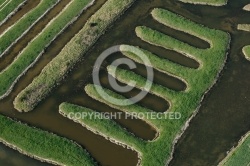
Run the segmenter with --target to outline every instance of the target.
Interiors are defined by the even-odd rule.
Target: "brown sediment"
[[[30,0],[26,0],[28,1],[20,8],[19,8],[17,12],[4,22],[1,22],[0,27],[0,35],[15,24],[18,21],[27,15],[27,13],[28,13],[38,6],[41,2],[41,0],[34,1]]]
[[[1,138],[0,137],[0,142],[2,143],[6,146],[10,148],[19,152],[20,153],[29,157],[37,160],[41,162],[44,162],[55,165],[61,165],[61,163],[59,163],[50,159],[43,158],[41,157],[30,153],[17,146],[16,146]],[[72,142],[73,143],[79,147],[82,148],[81,146],[74,141],[71,140]],[[55,133],[44,131],[54,136],[59,136],[55,134],[53,134]],[[19,121],[15,122],[17,123],[21,123],[20,124],[28,126],[28,125],[23,123]],[[34,129],[39,130],[39,129],[35,127],[31,127]],[[88,154],[90,153],[86,151],[87,155]]]
[[[0,34],[5,30],[2,30],[2,25],[5,23],[7,23],[5,22],[13,16],[13,15],[17,14],[17,12],[21,10],[21,8],[27,4],[28,0],[25,0],[17,6],[5,19],[0,22]],[[21,12],[19,18],[23,16],[22,15]],[[16,22],[18,19],[15,20],[15,21]]]
[[[157,112],[164,112],[169,109],[169,104],[163,99],[162,98],[157,96],[150,93],[148,93],[144,98],[137,103],[139,105],[143,107],[150,108],[148,109],[153,110]],[[108,80],[108,76],[109,76],[113,77],[106,72],[107,71],[103,72],[101,70],[100,75],[100,81],[102,86],[108,89],[112,89],[115,92],[127,98],[129,98],[133,97],[141,92],[142,91],[136,88],[134,88],[129,92],[123,93],[119,92],[112,88],[109,81]],[[122,86],[127,86],[126,84],[122,83],[117,80],[118,84]]]
[[[138,150],[137,150],[133,147],[132,146],[128,146],[125,142],[120,141],[110,137],[111,136],[108,136],[97,131],[75,119],[70,119],[76,123],[78,123],[88,130],[92,132],[97,135],[99,135],[103,137],[107,140],[117,145],[122,146],[122,147],[133,151],[137,153],[138,155],[138,160],[139,158],[137,165],[138,166],[139,166],[142,159],[142,153]],[[63,116],[67,118],[68,118],[66,114],[63,111],[59,110],[59,113]]]
[[[199,67],[199,63],[195,60],[185,56],[180,53],[177,52],[172,50],[167,50],[163,48],[156,46],[149,44],[151,43],[143,42],[139,42],[139,40],[141,39],[137,38],[134,40],[136,41],[138,40],[137,44],[132,43],[134,44],[132,45],[136,45],[140,47],[141,48],[147,48],[147,52],[148,51],[156,55],[161,58],[168,60],[181,65],[189,68],[198,69]]]
[[[145,26],[150,27],[150,28],[160,32],[171,37],[179,40],[192,46],[196,48],[202,49],[206,49],[210,48],[210,43],[206,40],[204,40],[204,39],[194,35],[192,35],[184,31],[179,30],[172,27],[167,26],[159,22],[154,18],[149,23],[145,23],[144,27]],[[152,11],[151,14],[152,16]]]
[[[82,9],[82,10],[78,16],[78,17],[76,17],[65,26],[59,33],[55,35],[53,39],[51,41],[37,57],[32,63],[28,66],[27,67],[13,82],[11,86],[6,93],[1,96],[0,95],[0,99],[2,99],[9,95],[20,78],[21,77],[33,66],[35,65],[35,64],[44,53],[46,48],[62,33],[63,33],[63,32],[69,25],[73,24],[81,14],[84,11],[89,7],[94,4],[95,0],[92,0],[86,7]],[[40,35],[43,31],[39,33],[34,39]],[[56,18],[55,16],[51,21],[50,23]]]
[[[14,104],[15,106],[19,102],[22,97],[28,94],[26,92],[32,89],[37,89],[36,87],[44,81],[47,81],[41,77],[47,77],[46,79],[50,80],[46,86],[40,89],[39,93],[35,92],[31,94],[29,100],[23,101],[22,107],[24,108],[20,108],[14,107],[18,110],[22,112],[27,112],[31,111],[43,100],[47,97],[56,86],[60,85],[65,78],[68,73],[75,67],[75,64],[82,60],[84,53],[85,55],[99,39],[107,30],[113,22],[117,20],[136,0],[128,0],[118,4],[115,0],[110,0],[105,3],[95,14],[91,16],[79,33],[74,36],[66,45],[61,51],[50,63],[45,66],[40,75],[34,78],[33,82],[20,93],[16,98]],[[91,22],[100,22],[96,28],[91,27]],[[120,5],[115,8],[111,10],[109,9],[115,5]],[[68,52],[71,52],[71,55],[69,56]],[[48,71],[50,74],[46,74]],[[23,106],[26,105],[25,108]]]
[[[116,123],[124,128],[133,135],[147,141],[154,140],[158,134],[154,127],[153,127],[141,119],[134,117],[130,116],[126,116],[126,114],[125,112],[118,109],[112,107],[107,104],[99,102],[97,103],[99,104],[89,104],[89,102],[85,104],[83,104],[79,102],[71,102],[72,104],[77,105],[79,106],[84,105],[84,107],[88,108],[95,111],[99,113],[108,113],[108,115],[120,115],[113,118],[112,118]],[[90,97],[88,97],[88,100],[94,103],[97,102],[94,98]]]
[[[0,23],[0,34],[2,34],[6,29],[14,24],[28,12],[38,5],[40,2],[40,0],[35,1],[33,0],[26,0],[22,3],[11,13]]]
[[[22,35],[17,38],[14,42],[12,42],[6,50],[0,54],[0,58],[2,58],[2,57],[5,53],[9,51],[9,49],[21,39],[24,35],[28,33],[31,28],[42,18],[43,18],[44,14],[45,16],[46,14],[47,13],[61,1],[62,0],[56,0],[58,1],[54,4],[43,13],[30,27],[24,31]],[[14,23],[12,26],[8,27],[8,29],[7,29],[1,34],[0,35],[1,38],[13,25],[14,27],[15,25]],[[27,13],[22,17],[25,17]]]
[[[154,74],[154,83],[158,84],[173,90],[178,91],[184,91],[187,87],[186,83],[181,80],[183,79],[180,79],[168,73],[163,72],[155,69],[151,66]],[[147,78],[147,73],[146,69],[144,65],[137,62],[133,62],[136,64],[136,68],[134,69],[130,69],[125,65],[120,65],[119,67],[126,70],[130,70],[138,74]],[[122,56],[119,54],[114,54],[116,55],[111,55],[111,57],[106,61],[109,62],[110,62],[110,64],[116,59],[125,57],[127,56]]]
[[[43,19],[37,19],[40,21],[35,22],[32,26],[32,28],[27,31],[29,31],[28,33],[24,33],[20,38],[5,51],[2,55],[0,63],[0,71],[7,67],[10,63],[12,63],[16,56],[28,45],[30,41],[38,35],[47,25],[51,20],[57,16],[70,1],[71,0],[62,0],[50,9],[42,18]]]
[[[42,158],[38,156],[34,155],[31,154],[12,144],[9,143],[3,139],[0,138],[0,142],[6,146],[12,149],[17,151],[22,154],[34,159],[35,159],[41,162],[46,162],[50,164],[56,165],[60,165],[60,164],[51,160]]]

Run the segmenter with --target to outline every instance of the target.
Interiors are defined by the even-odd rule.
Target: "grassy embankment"
[[[24,4],[22,3],[25,3],[26,0],[12,0],[8,1],[5,5],[5,3],[1,5],[0,6],[0,25],[2,21],[6,19],[5,18],[20,6]]]
[[[13,0],[1,0],[0,3],[0,11],[12,1]]]
[[[49,94],[55,86],[57,86],[63,79],[69,71],[77,62],[83,58],[83,56],[89,49],[99,38],[106,30],[112,22],[114,22],[135,0],[108,0],[95,14],[90,17],[84,26],[79,33],[74,36],[71,40],[62,50],[42,71],[39,76],[36,77],[31,84],[22,91],[16,98],[14,103],[17,110],[27,112],[33,110],[35,106]]]
[[[249,166],[250,164],[250,133],[248,133],[239,143],[237,147],[232,150],[231,151],[228,155],[219,165],[220,166]]]
[[[243,10],[250,11],[250,4],[249,4],[245,6],[244,5]]]
[[[1,42],[0,49],[0,58],[4,52],[17,40],[21,37],[23,33],[27,32],[28,29],[40,18],[45,14],[47,10],[55,5],[59,0],[42,0],[39,4],[38,6],[33,9],[28,13],[25,15],[17,22],[0,35],[0,44]]]
[[[77,120],[77,122],[102,135],[105,137],[128,146],[138,152],[141,159],[141,165],[146,166],[150,166],[154,165],[161,166],[166,165],[166,162],[170,159],[173,148],[173,144],[187,127],[189,121],[197,111],[205,93],[208,91],[215,82],[219,73],[224,65],[229,44],[230,38],[228,34],[218,30],[213,30],[193,22],[166,10],[160,9],[153,9],[152,14],[153,18],[165,25],[170,27],[190,34],[198,37],[210,43],[211,48],[207,49],[198,49],[171,37],[146,27],[136,27],[136,35],[143,40],[151,44],[176,51],[186,56],[189,56],[201,63],[199,69],[193,69],[179,65],[151,53],[145,50],[143,50],[150,60],[154,68],[160,71],[169,73],[185,80],[188,86],[187,90],[183,92],[177,92],[157,84],[153,84],[150,93],[154,94],[163,98],[172,104],[168,112],[178,112],[182,114],[182,118],[178,120],[162,119],[142,119],[156,128],[160,134],[155,140],[148,142],[132,136],[119,128],[109,121],[99,121],[96,119],[91,122],[87,119]],[[112,104],[105,100],[97,93],[96,88],[101,88],[94,85],[86,85],[85,90],[89,96],[116,109],[129,113],[134,112],[146,114],[152,110],[137,105],[119,106]],[[143,88],[147,79],[130,71],[119,69],[115,72],[114,67],[108,66],[108,72],[122,82],[126,83],[133,79],[137,81],[136,88]],[[60,113],[66,116],[71,112],[81,112],[90,111],[88,109],[64,103],[60,107]],[[133,49],[133,46],[122,45],[120,49],[128,57],[142,64],[140,59],[131,53],[122,50]],[[124,97],[106,89],[105,90],[108,94],[116,98],[124,99]]]
[[[218,6],[222,6],[227,4],[228,0],[178,0],[185,3],[199,4],[206,5]]]
[[[0,115],[0,142],[2,142],[6,145],[21,152],[22,153],[34,158],[44,161],[59,165],[65,165],[76,166],[83,165],[90,166],[95,165],[94,161],[87,152],[74,142],[56,135],[36,128],[30,127],[26,125],[19,122],[16,122],[4,116]]]
[[[112,120],[109,119],[95,118],[92,117],[91,114],[96,112],[90,109],[67,103],[62,103],[59,108],[59,113],[65,117],[69,117],[70,114],[75,113],[86,113],[87,117],[80,119],[76,119],[72,118],[71,120],[76,121],[74,122],[79,123],[85,127],[89,130],[97,134],[101,134],[103,137],[110,138],[111,141],[118,143],[118,142],[124,145],[129,144],[129,146],[138,151],[142,148],[136,146],[139,145],[143,142],[144,142],[141,138],[141,140],[137,139],[134,135],[130,134],[129,132]],[[101,113],[100,116],[101,118]]]
[[[91,0],[75,0],[71,2],[53,19],[50,22],[41,33],[32,40],[29,44],[18,56],[5,70],[0,73],[0,98],[3,97],[9,93],[19,77],[24,74],[29,67],[41,56],[45,48],[54,40],[56,36],[62,32],[62,31],[88,4],[90,4]]]

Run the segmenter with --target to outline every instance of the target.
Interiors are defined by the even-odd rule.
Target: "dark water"
[[[137,38],[134,31],[136,26],[141,25],[146,25],[201,48],[207,48],[207,43],[183,33],[168,28],[154,21],[149,14],[154,7],[160,7],[165,8],[185,16],[195,21],[206,25],[210,27],[224,30],[233,33],[232,47],[227,64],[218,83],[206,97],[203,103],[200,113],[192,122],[190,127],[184,135],[178,144],[174,159],[171,165],[214,165],[224,157],[226,151],[230,149],[245,132],[250,129],[250,123],[248,119],[249,113],[247,106],[250,100],[249,85],[248,77],[250,72],[250,63],[246,61],[241,53],[241,48],[246,44],[250,44],[249,38],[250,34],[243,32],[238,32],[235,28],[238,23],[250,23],[249,14],[240,10],[248,2],[244,1],[235,1],[224,7],[210,7],[196,6],[179,3],[173,0],[168,1],[162,0],[138,0],[100,39],[84,58],[84,59],[70,74],[61,86],[57,89],[31,113],[22,114],[14,110],[12,102],[17,94],[28,85],[39,72],[60,50],[74,34],[78,32],[85,22],[88,17],[103,4],[104,0],[99,0],[70,27],[46,50],[46,53],[38,62],[19,82],[15,87],[10,96],[0,102],[1,113],[10,117],[16,118],[22,121],[76,141],[90,152],[97,161],[104,165],[114,166],[131,165],[136,165],[137,161],[137,155],[136,153],[111,143],[103,138],[88,131],[81,126],[59,115],[58,110],[58,105],[65,101],[88,107],[100,111],[118,111],[112,109],[105,105],[98,103],[87,96],[83,91],[84,85],[91,82],[91,73],[93,64],[100,53],[111,46],[119,44],[129,44],[139,46],[152,52],[162,57],[167,58],[180,64],[194,68],[198,67],[197,62],[172,51],[168,51],[161,48],[150,45]],[[126,121],[122,119],[120,124],[144,139],[152,139],[155,135],[155,130],[142,121],[136,120]],[[159,83],[177,90],[185,89],[185,86],[177,80],[161,73],[156,73],[156,80]],[[156,96],[149,95],[139,104],[147,106],[145,101],[153,101],[154,105],[151,109],[161,111],[169,107],[162,100],[158,100]],[[11,150],[2,150],[9,156],[26,163],[26,165],[33,165],[35,161]],[[144,69],[139,67],[136,72],[142,75],[145,73]],[[0,165],[5,165],[6,161],[1,159]],[[137,93],[136,89],[129,95]],[[41,163],[35,163],[35,165],[45,165]],[[106,77],[102,78],[104,85]],[[3,149],[9,149],[4,147],[0,145]],[[15,165],[15,163],[11,163],[8,165]],[[103,68],[108,64],[108,60]]]
[[[4,30],[5,30],[12,25],[24,15],[28,12],[30,11],[39,4],[40,1],[38,0],[28,0],[24,5],[19,8],[17,12],[13,15],[0,26],[0,34],[2,34]]]
[[[236,146],[241,137],[250,130],[250,120],[249,122],[250,113],[249,109],[250,103],[250,62],[246,60],[241,52],[242,47],[250,43],[250,33],[246,32],[237,31],[235,26],[239,23],[250,23],[250,14],[241,10],[242,7],[247,4],[247,1],[230,1],[229,4],[221,9],[225,13],[218,16],[218,21],[214,21],[215,23],[214,27],[220,26],[218,28],[231,32],[232,38],[231,49],[225,69],[224,69],[218,82],[214,88],[210,92],[202,103],[199,114],[194,118],[189,127],[178,143],[176,147],[173,160],[170,165],[173,166],[209,166],[216,165],[226,156],[226,152],[230,150],[234,146]],[[217,15],[218,11],[215,11],[200,7],[199,9],[189,7],[189,9],[194,10],[205,19],[210,15]],[[216,22],[220,22],[217,26]]]
[[[0,63],[0,71],[7,67],[14,59],[29,43],[34,38],[46,27],[49,22],[59,14],[61,10],[63,10],[66,5],[71,1],[69,0],[62,0],[57,4],[50,10],[45,14],[43,18],[38,21],[29,31],[28,33],[27,33],[17,41],[19,42],[15,44],[2,56]]]
[[[45,163],[40,163],[42,162],[30,158],[19,153],[18,152],[7,147],[2,144],[0,144],[0,165],[3,166],[33,166],[37,165],[41,166],[45,166],[49,165]]]

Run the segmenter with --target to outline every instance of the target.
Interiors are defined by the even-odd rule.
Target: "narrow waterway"
[[[51,20],[59,14],[61,10],[63,10],[66,5],[71,1],[69,0],[62,0],[49,11],[35,24],[33,26],[25,35],[21,37],[16,44],[15,44],[5,53],[1,59],[0,64],[0,71],[7,67],[17,56],[29,43],[33,39],[42,31]]]
[[[204,20],[210,16],[217,15],[218,18],[222,19],[218,25],[217,23],[218,28],[231,32],[232,38],[231,48],[226,66],[222,73],[218,82],[205,98],[198,114],[191,122],[190,126],[176,145],[174,156],[174,160],[169,164],[172,166],[195,166],[207,166],[216,165],[226,156],[228,151],[234,146],[236,146],[241,137],[250,130],[250,120],[249,122],[250,113],[249,109],[250,103],[250,62],[245,59],[242,53],[242,47],[250,44],[250,32],[237,31],[236,27],[238,23],[250,23],[250,13],[241,10],[241,8],[249,2],[243,0],[241,1],[229,1],[229,4],[221,9],[225,14],[218,15],[218,11],[209,10],[207,7],[194,8],[188,7],[188,10],[193,10],[204,18]]]
[[[9,27],[15,23],[27,13],[37,6],[39,4],[40,0],[27,0],[27,1],[24,5],[19,8],[17,12],[4,22],[0,27],[0,34],[1,34]]]

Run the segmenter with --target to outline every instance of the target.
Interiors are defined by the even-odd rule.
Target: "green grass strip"
[[[0,36],[0,41],[1,45],[0,46],[0,54],[1,54],[8,49],[9,46],[19,38],[22,34],[26,32],[28,28],[29,28],[42,16],[46,13],[46,11],[58,2],[58,0],[41,0],[41,1],[38,6],[24,16],[16,23],[8,29],[1,35]]]
[[[153,67],[164,72],[170,72],[174,75],[179,69],[178,76],[183,75],[188,85],[188,89],[183,92],[177,92],[157,84],[153,84],[150,92],[165,99],[170,101],[170,108],[167,112],[176,112],[181,113],[182,117],[178,120],[164,119],[159,119],[155,120],[151,119],[143,119],[148,123],[156,127],[159,132],[159,137],[154,140],[155,141],[148,142],[141,148],[142,156],[141,165],[146,166],[150,166],[155,165],[159,166],[166,165],[166,162],[170,159],[173,148],[173,143],[188,125],[186,125],[196,112],[204,95],[211,87],[215,82],[219,73],[224,65],[229,44],[230,38],[228,34],[218,30],[209,29],[164,9],[153,9],[152,14],[153,18],[165,25],[170,27],[190,34],[198,37],[210,43],[211,48],[207,49],[198,49],[176,39],[170,37],[164,34],[146,27],[136,27],[136,35],[146,42],[167,49],[171,49],[181,53],[186,56],[192,57],[200,62],[200,67],[197,69],[190,69],[170,62],[166,60],[163,60],[150,52],[143,50],[151,61]],[[117,68],[115,72],[115,67],[109,66],[108,68],[108,72],[121,82],[126,83],[130,82],[132,80],[136,80],[136,88],[143,89],[147,79],[130,71]],[[110,106],[125,112],[132,111],[146,113],[146,110],[135,105],[127,107],[115,106],[104,99],[94,90],[94,85],[88,85],[85,90],[89,96]],[[140,60],[130,53],[123,52],[128,57],[140,63]],[[117,94],[107,90],[110,96],[119,98]],[[119,48],[123,51],[124,48],[129,46],[124,45]],[[170,69],[166,66],[169,65]]]
[[[37,59],[43,52],[45,47],[46,47],[54,40],[57,35],[61,33],[64,28],[89,4],[90,4],[91,0],[74,0],[62,10],[59,15],[52,20],[50,22],[41,33],[32,40],[29,44],[18,56],[5,70],[0,73],[0,96],[4,96],[9,93],[19,77],[24,74],[29,67],[33,64],[34,64]]]
[[[186,56],[191,57],[198,61],[201,65],[198,70],[193,70],[186,75],[184,79],[188,82],[188,86],[191,87],[193,85],[197,86],[197,80],[206,76],[203,80],[207,80],[206,82],[199,84],[204,85],[201,89],[209,85],[215,78],[210,76],[218,72],[218,68],[223,65],[226,58],[225,55],[228,48],[229,41],[230,39],[229,35],[218,30],[209,29],[184,18],[173,13],[162,9],[154,9],[152,12],[153,17],[158,21],[172,28],[180,30],[196,36],[209,42],[212,47],[208,49],[199,49],[191,46],[178,40],[172,38],[161,33],[146,27],[137,27],[136,32],[138,37],[147,42],[164,48],[174,50]],[[180,73],[190,71],[186,68],[182,68],[182,69],[174,67],[177,69],[180,69]],[[160,65],[159,61],[154,65],[156,66]],[[208,82],[208,77],[210,79]]]
[[[148,58],[151,63],[152,66],[149,66],[159,71],[173,76],[176,77],[181,80],[187,84],[188,84],[187,81],[193,73],[194,75],[196,71],[197,70],[190,68],[186,68],[188,67],[181,66],[171,61],[164,58],[160,58],[160,57],[144,49],[132,46],[126,45],[121,45],[120,50],[124,55],[131,59],[132,59],[138,63],[139,63],[143,64],[142,60],[136,55],[132,53],[127,51],[127,50],[132,49],[138,49],[144,53]]]
[[[94,14],[90,18],[78,34],[77,33],[66,46],[62,50],[42,71],[39,76],[36,77],[31,84],[22,91],[17,97],[15,101],[21,103],[16,106],[16,109],[27,112],[33,110],[35,106],[49,94],[55,86],[59,84],[63,79],[68,72],[83,56],[89,49],[99,38],[107,29],[111,23],[113,23],[127,8],[131,6],[134,0],[109,0]],[[93,28],[92,23],[97,23]]]
[[[142,139],[138,139],[133,135],[127,131],[122,127],[112,120],[110,119],[105,118],[104,116],[97,112],[87,108],[78,106],[71,104],[66,103],[62,103],[60,106],[59,113],[68,118],[78,123],[79,123],[85,127],[89,130],[106,138],[107,139],[117,143],[122,144],[134,149],[134,148],[138,151],[140,151],[140,146],[137,145],[143,144],[144,141]],[[79,114],[79,113],[83,116],[80,118],[76,118],[73,116]]]
[[[133,72],[126,70],[118,68],[117,69],[113,66],[108,66],[107,71],[108,69],[108,73],[120,81],[126,84],[128,84],[129,80],[131,80],[131,79],[136,81],[136,85],[135,86],[140,89],[143,90],[143,86],[144,87],[147,80],[147,79]],[[181,92],[179,93],[173,90],[167,88],[161,85],[153,83],[151,88],[149,92],[164,99],[172,104],[174,103],[170,100],[173,99],[175,97],[177,97]]]
[[[197,49],[191,46],[186,43],[180,41],[172,37],[164,35],[164,34],[160,32],[144,26],[142,26],[136,28],[136,32],[137,36],[141,38],[142,40],[146,41],[151,44],[158,46],[160,46],[166,49],[173,50],[180,53],[185,55],[197,61],[201,64],[202,63],[200,58],[199,57],[201,49]]]
[[[198,4],[205,5],[218,6],[222,6],[227,4],[228,0],[178,0],[185,3]]]
[[[238,146],[231,151],[228,155],[219,165],[220,166],[249,166],[250,164],[250,133],[247,134],[247,135],[243,137],[243,139],[239,142]]]
[[[5,20],[6,17],[15,10],[26,1],[24,0],[10,0],[10,1],[5,7],[5,5],[0,7],[0,23],[4,20]]]
[[[162,70],[169,72],[180,69],[180,73],[186,74],[186,80],[188,84],[188,90],[181,92],[177,92],[156,84],[153,85],[150,93],[156,94],[166,100],[170,100],[171,106],[168,112],[176,112],[181,113],[182,117],[178,120],[162,119],[142,119],[157,129],[159,133],[159,137],[152,141],[145,142],[141,142],[139,138],[134,138],[131,141],[127,136],[122,139],[124,143],[139,152],[141,159],[140,164],[144,166],[150,166],[154,165],[161,166],[165,165],[170,158],[173,147],[173,143],[188,125],[184,125],[193,117],[204,95],[215,82],[226,60],[226,55],[230,39],[229,35],[221,31],[209,29],[166,10],[160,9],[154,9],[152,13],[153,18],[165,25],[198,36],[202,39],[209,42],[212,48],[207,49],[198,49],[180,41],[169,37],[152,29],[145,27],[140,27],[136,28],[137,35],[146,42],[168,49],[172,49],[178,51],[199,61],[201,65],[199,69],[195,70],[190,69],[190,73],[185,73],[186,68],[182,67],[177,68],[177,64],[171,64],[173,69],[167,70],[163,69],[163,65],[157,57],[151,53],[147,52],[147,56],[153,60],[152,65],[155,66],[159,65],[158,70]],[[91,41],[93,34],[85,30],[82,36],[86,37],[85,34],[89,34],[88,38],[83,41],[81,37],[74,38],[64,49],[60,54],[65,56],[58,56],[44,70],[33,82],[29,87],[25,89],[17,99],[22,99],[26,106],[24,107],[30,110],[43,98],[46,97],[53,87],[61,81],[63,77],[70,67],[63,67],[65,62],[70,66],[76,62],[69,55],[73,55],[79,46],[83,44],[82,52],[86,48],[88,41]],[[113,138],[119,139],[123,132],[110,121],[99,121],[93,119],[93,123],[88,120],[78,122],[94,130],[94,132],[100,131],[104,136],[109,136]],[[136,112],[145,114],[151,110],[135,105],[125,106],[125,107],[113,105],[101,97],[97,92],[94,85],[87,85],[85,90],[89,96],[112,107],[125,112]],[[142,89],[147,80],[141,76],[129,71],[123,70],[118,68],[115,74],[113,66],[108,66],[108,72],[117,78],[121,82],[126,83],[133,79],[137,81],[136,87]],[[91,111],[91,110],[74,106],[70,105],[67,109],[69,111],[75,110],[78,112]],[[106,89],[110,96],[123,99],[124,97]],[[35,101],[28,100],[31,96]],[[89,22],[96,23],[97,20]],[[79,43],[76,45],[76,38]],[[171,42],[167,41],[166,39],[173,41]],[[72,48],[72,46],[78,46]],[[80,55],[76,56],[80,58]],[[72,61],[66,61],[70,59]]]
[[[88,84],[85,88],[86,93],[91,97],[96,100],[102,103],[106,104],[115,109],[119,109],[128,114],[135,113],[142,114],[146,115],[148,112],[152,112],[153,111],[148,109],[135,104],[134,105],[120,106],[113,104],[112,104],[106,100],[101,97],[99,93],[98,93],[96,89],[101,87],[97,85]],[[126,99],[126,98],[110,90],[106,89],[103,90],[109,95],[117,99]],[[154,123],[154,121],[150,119],[141,119],[152,124]],[[139,117],[135,115],[136,118],[140,118]],[[145,115],[144,117],[146,117]]]
[[[246,59],[250,61],[250,45],[243,47],[243,52],[245,56]]]
[[[220,51],[224,49],[226,44],[227,45],[228,45],[227,41],[230,37],[229,34],[225,33],[221,33],[221,32],[222,31],[209,28],[200,24],[197,24],[192,21],[181,16],[168,11],[163,9],[155,8],[151,13],[152,17],[157,21],[162,24],[171,28],[190,34],[208,42],[210,44],[211,48],[207,49],[195,49],[198,50],[216,50],[216,51],[220,50]],[[217,37],[225,38],[227,40],[218,40]],[[201,57],[203,57],[202,54]]]
[[[77,166],[81,165],[92,166],[96,164],[94,162],[87,152],[78,145],[70,140],[60,137],[56,135],[36,128],[30,127],[26,125],[19,122],[14,121],[4,116],[0,115],[0,141],[14,149],[18,150],[24,154],[37,159],[59,165],[64,165]]]

